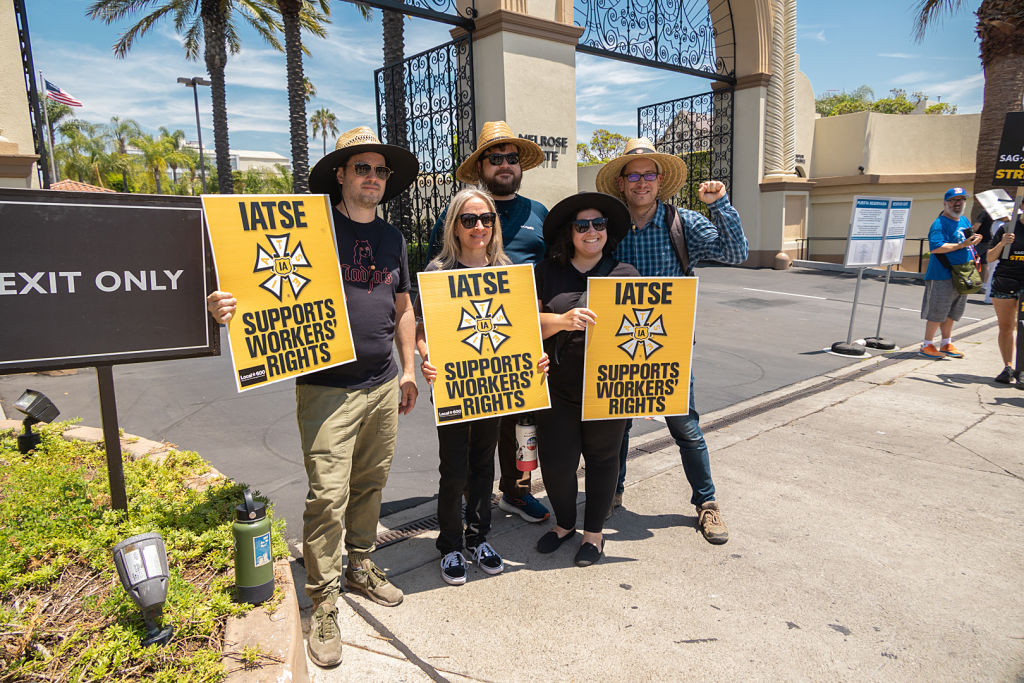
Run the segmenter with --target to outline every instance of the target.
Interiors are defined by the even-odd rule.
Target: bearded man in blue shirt
[[[705,259],[730,264],[741,264],[748,258],[748,245],[738,214],[729,201],[724,184],[716,180],[700,183],[698,194],[701,201],[708,205],[712,220],[695,211],[672,206],[664,202],[679,193],[686,179],[686,166],[682,159],[673,155],[658,153],[648,138],[637,138],[628,140],[623,154],[607,164],[598,174],[596,184],[598,190],[617,197],[627,203],[632,221],[631,228],[615,250],[616,260],[634,265],[643,277],[675,277],[692,275],[694,265]],[[691,501],[698,513],[698,527],[707,541],[716,545],[728,541],[728,529],[722,520],[711,475],[708,449],[700,427],[694,399],[693,380],[691,375],[689,414],[665,417],[666,424],[680,451],[683,469],[692,490]],[[620,476],[612,509],[621,505],[625,476],[629,429],[628,422],[620,453]],[[672,233],[679,233],[682,239],[673,240]]]

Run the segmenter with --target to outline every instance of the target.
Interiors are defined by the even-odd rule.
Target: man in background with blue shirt
[[[549,210],[540,203],[517,194],[521,184],[523,172],[539,166],[544,160],[544,153],[535,142],[515,136],[505,120],[484,123],[476,149],[457,169],[456,178],[463,183],[483,186],[494,199],[501,227],[504,251],[514,264],[537,264],[544,258],[546,248],[543,238],[543,222]],[[498,507],[506,512],[518,514],[526,521],[537,523],[547,519],[550,513],[531,493],[531,473],[517,470],[515,427],[518,415],[501,417],[498,448],[498,458],[500,469],[499,488],[502,494]],[[438,218],[431,232],[428,253],[428,261],[440,254],[443,228],[447,212],[446,208]]]
[[[658,153],[647,138],[638,138],[627,141],[624,154],[608,163],[598,174],[596,184],[598,190],[622,199],[630,210],[632,227],[616,248],[615,256],[619,261],[632,264],[645,277],[675,277],[692,275],[693,266],[705,259],[732,264],[742,263],[748,258],[748,245],[738,214],[727,198],[725,185],[718,181],[706,181],[699,186],[699,199],[709,206],[712,221],[695,211],[674,207],[664,202],[679,193],[686,179],[686,166],[682,159],[673,155]],[[698,513],[698,527],[707,541],[716,545],[728,541],[728,529],[722,520],[710,471],[709,454],[695,407],[693,380],[691,374],[689,414],[665,417],[670,433],[679,447],[684,471],[692,490],[691,501]],[[612,510],[621,504],[625,475],[629,428],[628,422],[620,453],[620,475]],[[676,228],[681,228],[682,244],[673,241],[669,232],[677,220]]]
[[[967,198],[966,190],[960,186],[948,189],[944,196],[944,209],[931,225],[929,232],[930,257],[925,276],[925,291],[922,304],[921,318],[927,320],[920,354],[933,359],[939,359],[947,357],[962,358],[963,354],[952,342],[952,327],[964,314],[967,295],[958,293],[952,284],[952,272],[934,255],[945,254],[950,265],[962,265],[974,259],[974,246],[982,240],[981,234],[971,234],[970,222],[963,214]],[[938,347],[932,342],[936,331],[941,331],[942,338]]]

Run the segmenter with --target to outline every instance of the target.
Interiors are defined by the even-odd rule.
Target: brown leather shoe
[[[402,591],[388,581],[386,574],[373,563],[368,556],[354,561],[350,558],[348,566],[344,573],[344,589],[361,593],[371,600],[385,606],[395,606],[401,603],[404,597]]]
[[[696,507],[698,514],[698,526],[705,539],[710,543],[715,544],[725,544],[728,540],[728,530],[721,518],[719,507],[716,501],[707,501]]]

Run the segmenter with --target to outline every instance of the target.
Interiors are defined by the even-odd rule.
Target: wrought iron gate
[[[458,166],[473,150],[476,142],[474,110],[472,50],[471,38],[468,34],[450,42],[420,53],[375,71],[378,133],[383,142],[400,145],[411,150],[419,160],[420,168],[416,183],[407,191],[384,207],[384,217],[403,232],[408,243],[410,268],[415,273],[424,267],[431,227],[459,188],[454,174]]]
[[[723,89],[638,108],[638,135],[652,140],[659,152],[681,156],[686,163],[688,171],[686,182],[679,196],[678,205],[707,214],[707,206],[698,199],[697,189],[701,182],[708,180],[719,180],[725,183],[731,197],[733,191],[732,176],[733,154],[733,90]]]

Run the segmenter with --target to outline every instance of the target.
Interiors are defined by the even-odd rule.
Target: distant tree
[[[927,97],[922,91],[914,91],[909,97],[904,89],[891,89],[890,97],[874,100],[872,89],[865,85],[850,93],[844,92],[826,95],[816,100],[816,111],[823,116],[832,116],[864,111],[893,114],[911,114]],[[924,113],[937,114],[956,114],[957,106],[942,102],[941,106],[935,105],[926,109]]]
[[[1019,0],[981,0],[976,12],[977,22],[975,29],[980,49],[980,57],[985,76],[983,98],[979,129],[973,191],[977,193],[992,188],[995,163],[1006,113],[1021,111],[1024,97],[1024,3]],[[940,16],[957,12],[966,4],[965,0],[921,0],[914,8],[917,15],[915,38],[920,41],[924,36],[930,24],[934,23]],[[977,216],[980,209],[976,202],[972,215]]]
[[[239,15],[262,37],[277,50],[284,50],[276,36],[283,29],[275,17],[277,7],[273,0],[94,0],[88,7],[87,16],[111,24],[133,16],[144,15],[123,33],[113,47],[116,57],[125,58],[137,39],[145,35],[164,17],[173,17],[174,29],[182,36],[187,60],[196,61],[202,46],[206,66],[211,82],[214,137],[220,192],[232,193],[225,83],[225,69],[228,53],[237,54],[241,47],[234,21],[234,16]]]
[[[138,150],[141,156],[142,165],[152,174],[156,194],[162,194],[162,184],[161,180],[167,169],[167,159],[172,150],[171,142],[165,137],[155,137],[144,133],[130,140],[132,145]]]
[[[73,113],[72,108],[68,105],[51,100],[40,95],[39,99],[41,107],[45,107],[46,118],[48,125],[48,141],[50,154],[54,154],[55,144],[55,137],[54,132],[61,122],[71,117]],[[53,178],[54,182],[60,178]]]
[[[316,96],[317,90],[315,86],[308,77],[303,76],[303,81],[304,99],[307,104],[311,101],[312,97]]]
[[[141,135],[142,131],[137,122],[131,119],[122,119],[114,115],[104,129],[105,136],[112,147],[111,153],[114,158],[114,164],[120,172],[122,177],[121,192],[129,192],[128,176],[133,165],[127,149],[130,140]]]
[[[589,145],[582,143],[577,144],[578,165],[588,165],[604,163],[621,155],[629,138],[602,128],[593,130]]]
[[[336,124],[337,120],[336,115],[327,109],[322,107],[312,114],[310,121],[314,137],[319,136],[323,137],[323,153],[325,157],[327,153],[326,144],[328,135],[337,135],[339,130]]]
[[[831,116],[869,110],[874,96],[873,90],[865,84],[850,93],[845,92],[835,93],[816,99],[816,112],[823,116]]]

